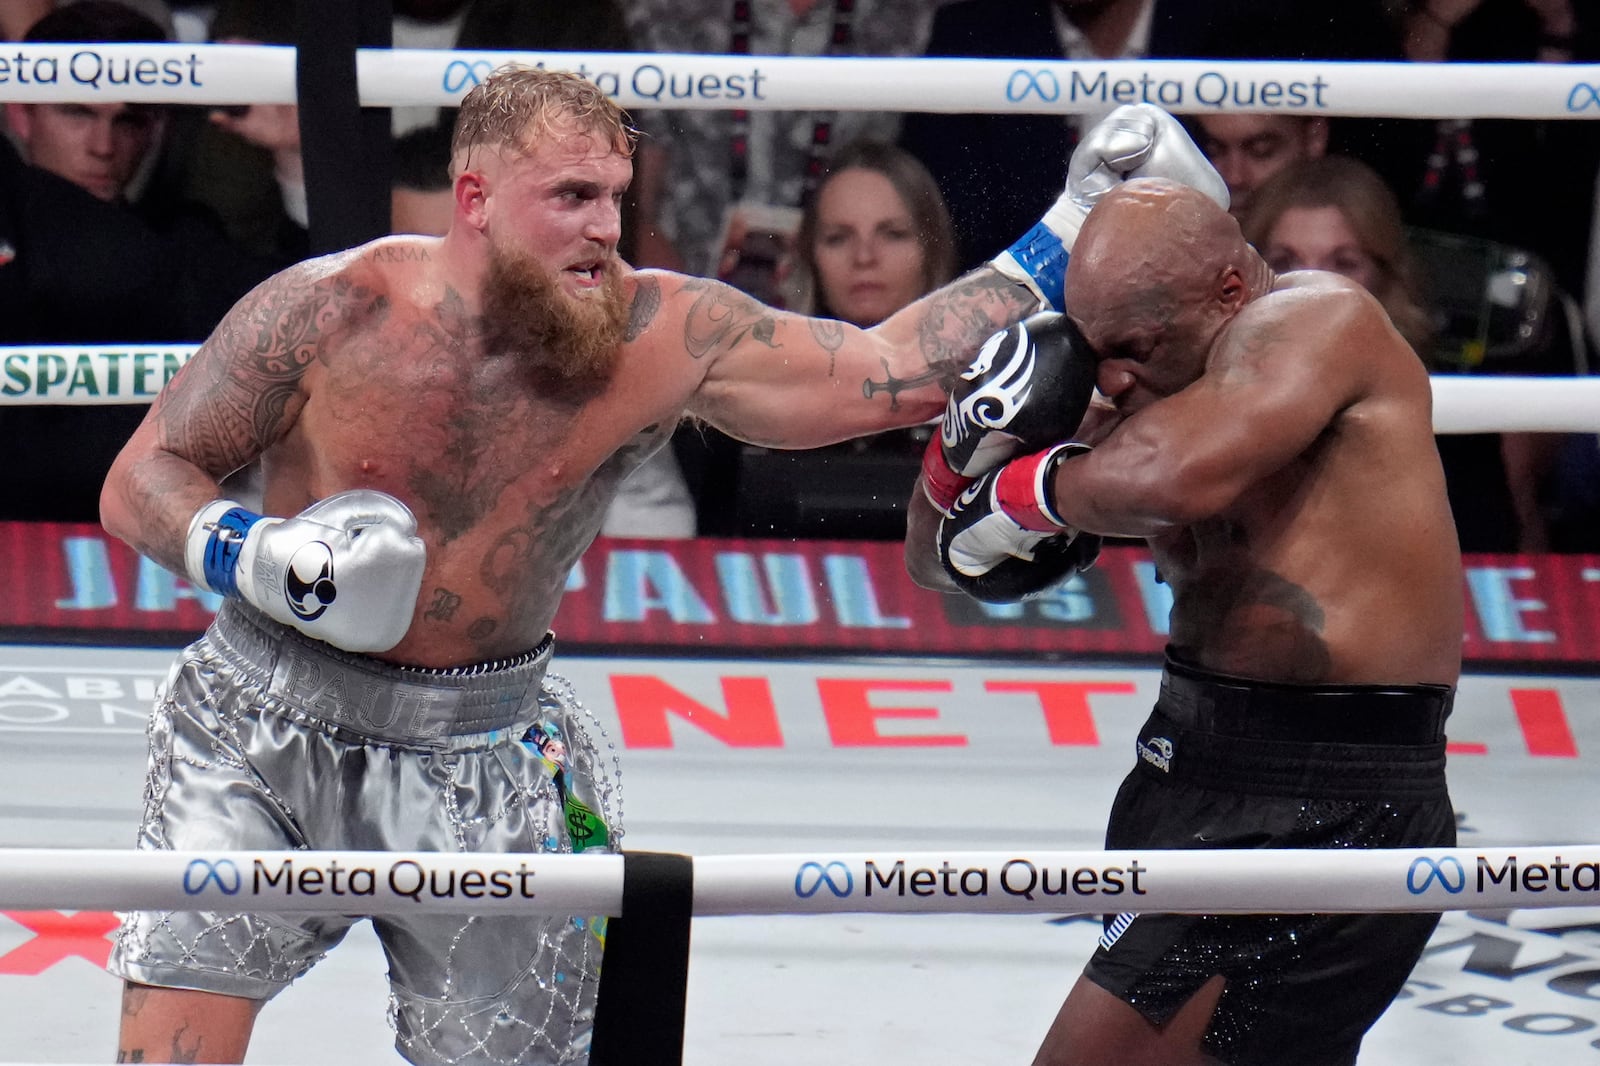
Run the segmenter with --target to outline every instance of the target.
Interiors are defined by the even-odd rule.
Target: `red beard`
[[[601,392],[609,382],[617,364],[629,314],[618,263],[613,255],[605,265],[601,287],[587,296],[573,297],[561,289],[552,273],[527,256],[491,248],[483,295],[483,324],[487,351],[513,353],[522,361],[534,383],[552,400],[579,404]]]

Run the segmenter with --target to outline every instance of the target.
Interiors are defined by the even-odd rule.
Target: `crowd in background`
[[[1221,113],[1187,121],[1228,185],[1241,227],[1275,269],[1334,269],[1367,287],[1434,373],[1570,375],[1592,372],[1600,305],[1596,210],[1600,125],[1591,120],[1428,120]],[[721,277],[769,303],[869,326],[1004,247],[1056,198],[1077,134],[1100,116],[643,110],[632,116],[642,132],[621,252],[628,262]],[[1218,0],[590,0],[394,0],[395,47],[812,55],[1586,62],[1600,61],[1600,16],[1577,0]],[[0,344],[199,342],[239,295],[307,252],[307,195],[294,105],[215,108],[116,103],[10,103],[0,144]],[[809,452],[773,453],[688,425],[626,487],[604,529],[610,535],[898,538],[926,429]],[[1470,434],[1439,437],[1464,550],[1600,551],[1600,436],[1593,434]],[[0,407],[0,518],[94,521],[100,478],[143,410],[115,407]],[[284,0],[11,0],[0,6],[0,39],[32,41],[293,42],[296,6]],[[393,232],[440,233],[449,225],[448,110],[394,108]]]

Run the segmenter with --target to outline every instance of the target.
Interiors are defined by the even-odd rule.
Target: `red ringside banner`
[[[1109,548],[1095,568],[1037,599],[998,607],[919,589],[905,574],[898,542],[727,540],[701,538],[687,541],[598,540],[572,572],[555,628],[563,647],[817,654],[1016,655],[1158,655],[1165,642],[1170,594],[1142,549]],[[218,601],[142,558],[92,524],[0,523],[0,558],[9,594],[0,600],[0,634],[28,640],[123,634],[129,644],[176,639],[204,628]],[[1469,556],[1464,589],[1468,605],[1464,650],[1468,662],[1541,664],[1593,668],[1600,660],[1600,556]]]

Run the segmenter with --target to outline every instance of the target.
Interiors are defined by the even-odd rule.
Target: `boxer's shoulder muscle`
[[[354,325],[387,313],[390,301],[382,273],[347,253],[299,264],[276,274],[248,294],[228,314],[201,351],[204,357],[211,349],[243,378],[292,379],[302,375],[307,367],[330,354],[333,340]]]
[[[202,460],[208,469],[227,471],[243,463],[282,433],[302,404],[302,378],[333,349],[335,338],[346,333],[352,323],[386,313],[389,299],[358,264],[352,268],[347,254],[292,266],[261,283],[234,306],[160,398],[154,418],[165,449]]]

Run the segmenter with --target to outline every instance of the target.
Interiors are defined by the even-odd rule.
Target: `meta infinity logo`
[[[844,862],[835,860],[825,864],[814,861],[808,861],[800,865],[795,878],[795,892],[798,898],[808,899],[816,895],[825,886],[836,898],[846,898],[853,890],[853,876],[851,870]]]
[[[1579,82],[1571,89],[1566,104],[1568,112],[1581,112],[1593,107],[1600,111],[1600,85]]]
[[[1059,99],[1061,92],[1060,82],[1051,71],[1044,69],[1033,71],[1019,69],[1012,72],[1007,80],[1006,97],[1009,102],[1019,102],[1025,99],[1031,94],[1037,95],[1041,101],[1054,102]]]
[[[213,862],[202,859],[193,859],[187,866],[182,880],[185,893],[192,896],[202,893],[209,883],[214,883],[222,894],[232,896],[240,891],[242,880],[239,870],[231,860],[225,859]]]
[[[471,63],[458,59],[450,62],[444,69],[442,83],[445,92],[455,94],[477,85],[492,72],[493,66],[488,60],[479,60]]]
[[[1407,876],[1407,890],[1414,895],[1422,895],[1435,881],[1449,894],[1459,894],[1465,889],[1466,875],[1460,862],[1450,855],[1436,861],[1423,855],[1412,861]],[[1423,872],[1419,882],[1418,878],[1419,870]]]

